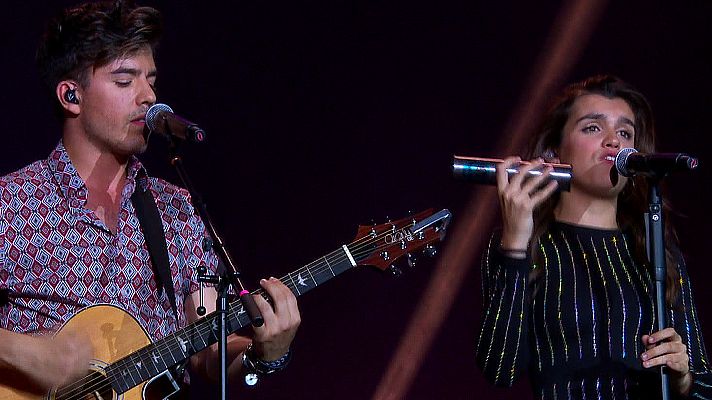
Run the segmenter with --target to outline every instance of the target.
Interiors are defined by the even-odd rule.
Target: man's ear
[[[78,115],[81,110],[81,103],[78,85],[75,81],[64,80],[59,82],[56,88],[56,96],[62,108],[72,115]]]

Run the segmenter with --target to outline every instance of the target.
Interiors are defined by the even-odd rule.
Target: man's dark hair
[[[163,28],[159,11],[150,7],[135,7],[132,1],[117,1],[113,2],[91,2],[67,9],[50,22],[37,51],[36,59],[42,82],[53,96],[59,82],[66,79],[73,79],[83,86],[89,85],[89,68],[97,69],[110,63],[119,58],[137,51],[147,46],[154,52]]]

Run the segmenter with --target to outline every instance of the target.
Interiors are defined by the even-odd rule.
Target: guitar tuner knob
[[[390,256],[388,252],[386,251],[382,251],[380,254],[380,256],[384,259],[382,260],[388,261],[390,258]]]
[[[437,249],[432,245],[427,245],[423,251],[426,256],[433,258],[437,253]]]
[[[423,231],[421,231],[417,233],[417,236],[418,240],[423,240],[425,237],[425,235]]]
[[[393,277],[400,277],[398,276],[402,275],[402,270],[394,265],[390,265],[388,268],[389,271],[391,275],[395,276]]]

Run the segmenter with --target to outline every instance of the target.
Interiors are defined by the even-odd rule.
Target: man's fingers
[[[267,292],[272,300],[275,313],[279,315],[284,313],[285,314],[290,315],[298,312],[296,298],[291,290],[279,280],[275,278],[271,278],[268,280],[263,280],[260,282],[262,286]]]

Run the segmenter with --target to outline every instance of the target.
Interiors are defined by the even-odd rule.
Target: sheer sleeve
[[[483,307],[481,318],[481,329],[476,350],[476,359],[487,380],[498,386],[511,386],[521,373],[527,369],[529,358],[528,335],[529,326],[528,279],[531,263],[529,259],[516,259],[503,255],[499,247],[500,233],[494,232],[482,259],[481,277],[482,281]]]
[[[693,291],[684,260],[681,258],[678,267],[681,289],[676,304],[670,311],[670,323],[680,335],[688,350],[690,370],[693,378],[693,382],[688,398],[705,399],[712,399],[712,375],[705,347],[698,314],[693,297]]]

